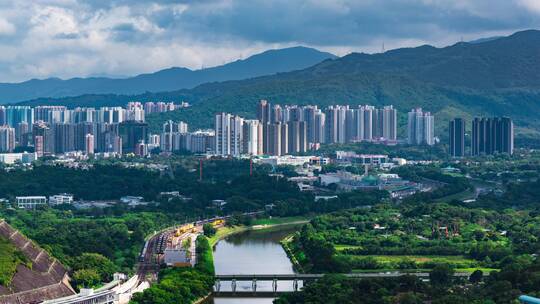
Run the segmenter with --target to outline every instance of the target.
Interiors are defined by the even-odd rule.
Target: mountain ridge
[[[37,98],[56,98],[69,97],[87,94],[123,94],[130,95],[151,92],[171,91],[188,88],[192,88],[203,83],[220,81],[244,79],[283,72],[293,71],[311,66],[324,60],[337,58],[335,55],[308,47],[299,46],[287,48],[268,50],[251,56],[245,59],[236,60],[226,64],[214,67],[197,70],[193,70],[182,67],[173,67],[150,73],[146,73],[126,78],[88,77],[76,77],[63,80],[57,77],[42,79],[32,79],[18,83],[0,83],[0,103],[12,103]]]
[[[155,130],[159,130],[159,123],[165,119],[184,120],[194,128],[211,126],[213,114],[220,111],[235,113],[250,118],[255,116],[256,103],[261,99],[266,99],[273,103],[290,104],[315,104],[323,107],[332,104],[371,104],[378,106],[393,104],[403,115],[413,107],[421,106],[437,115],[437,135],[445,135],[448,119],[463,112],[471,116],[480,115],[510,115],[520,129],[540,138],[540,77],[537,72],[540,68],[540,31],[534,30],[516,33],[507,37],[474,44],[461,42],[444,48],[426,46],[394,50],[378,54],[353,53],[336,59],[323,61],[306,69],[247,79],[202,84],[192,89],[157,93],[150,93],[133,96],[103,96],[97,95],[57,100],[36,100],[23,103],[33,105],[45,102],[64,104],[71,106],[84,105],[104,105],[108,103],[122,104],[130,100],[184,100],[193,105],[189,108],[148,117]]]

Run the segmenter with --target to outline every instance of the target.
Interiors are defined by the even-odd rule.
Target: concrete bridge
[[[215,275],[214,294],[221,296],[250,296],[265,297],[263,296],[273,297],[277,294],[282,293],[286,293],[298,290],[300,282],[304,283],[322,278],[326,274],[227,274],[223,275]],[[406,275],[410,275],[425,279],[429,279],[429,273],[425,272],[410,273],[398,272],[381,272],[379,273],[347,273],[342,275],[351,278],[365,279],[374,278],[393,278]],[[272,282],[272,290],[268,291],[256,290],[260,281]],[[251,282],[251,289],[247,291],[238,291],[237,286],[238,282]],[[278,282],[285,282],[292,283],[292,290],[278,290]],[[231,290],[227,291],[221,290],[222,281],[230,282]],[[455,273],[454,277],[468,277],[470,273]]]

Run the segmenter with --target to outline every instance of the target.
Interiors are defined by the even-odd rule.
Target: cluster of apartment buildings
[[[186,151],[194,153],[214,153],[214,147],[215,139],[213,130],[198,130],[194,132],[189,132],[187,123],[181,122],[176,123],[170,120],[164,123],[163,126],[159,144],[160,150],[165,152],[182,151]]]
[[[257,109],[257,119],[251,120],[227,113],[220,113],[215,116],[215,150],[217,155],[230,155],[237,156],[243,154],[258,155],[262,154],[273,155],[281,155],[303,153],[309,150],[318,148],[321,143],[345,143],[367,141],[397,142],[397,111],[391,106],[377,108],[368,105],[356,107],[345,105],[332,105],[323,110],[313,105],[298,106],[298,105],[281,106],[277,104],[273,105],[265,100],[261,100]]]
[[[64,106],[39,106],[35,107],[23,106],[14,106],[0,107],[0,152],[13,152],[17,146],[33,146],[38,157],[49,154],[60,154],[73,151],[84,151],[88,154],[99,152],[132,153],[143,153],[147,148],[144,144],[152,139],[148,137],[145,115],[151,113],[171,111],[188,105],[184,103],[179,106],[173,103],[157,102],[148,102],[143,104],[139,102],[129,102],[126,108],[120,107],[82,108],[69,109]]]
[[[514,132],[513,123],[511,119],[507,117],[498,117],[484,118],[474,118],[471,125],[470,155],[474,156],[485,155],[490,155],[502,153],[512,155],[514,147]],[[452,157],[461,157],[465,156],[466,140],[465,141],[466,127],[465,119],[460,118],[455,118],[449,122],[449,152]]]

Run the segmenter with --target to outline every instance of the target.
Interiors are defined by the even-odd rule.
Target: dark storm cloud
[[[412,39],[430,39],[445,32],[459,33],[508,30],[538,26],[538,15],[513,1],[490,1],[476,0],[459,6],[460,1],[411,1],[397,0],[375,1],[289,1],[285,0],[269,1],[255,0],[253,1],[214,1],[215,9],[208,3],[191,5],[180,15],[163,13],[152,17],[156,23],[171,29],[181,29],[200,39],[220,40],[235,38],[272,43],[293,42],[320,45],[356,45],[368,42],[375,37],[383,36],[389,38]]]

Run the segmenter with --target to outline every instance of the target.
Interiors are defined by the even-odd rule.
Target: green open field
[[[478,261],[462,256],[447,256],[425,255],[361,255],[363,256],[356,255],[352,256],[346,255],[356,267],[354,267],[353,272],[381,272],[392,271],[415,272],[429,272],[435,265],[444,263],[450,265],[458,272],[472,272],[479,269],[487,273],[498,269],[482,267]]]
[[[305,222],[309,221],[310,218],[306,217],[298,216],[296,217],[277,217],[260,219],[254,220],[252,224],[255,225],[268,225],[285,224],[301,222]]]
[[[446,202],[450,202],[454,200],[462,201],[467,199],[471,199],[475,198],[475,193],[474,189],[469,188],[464,191],[460,192],[437,199],[434,201],[439,203]]]

